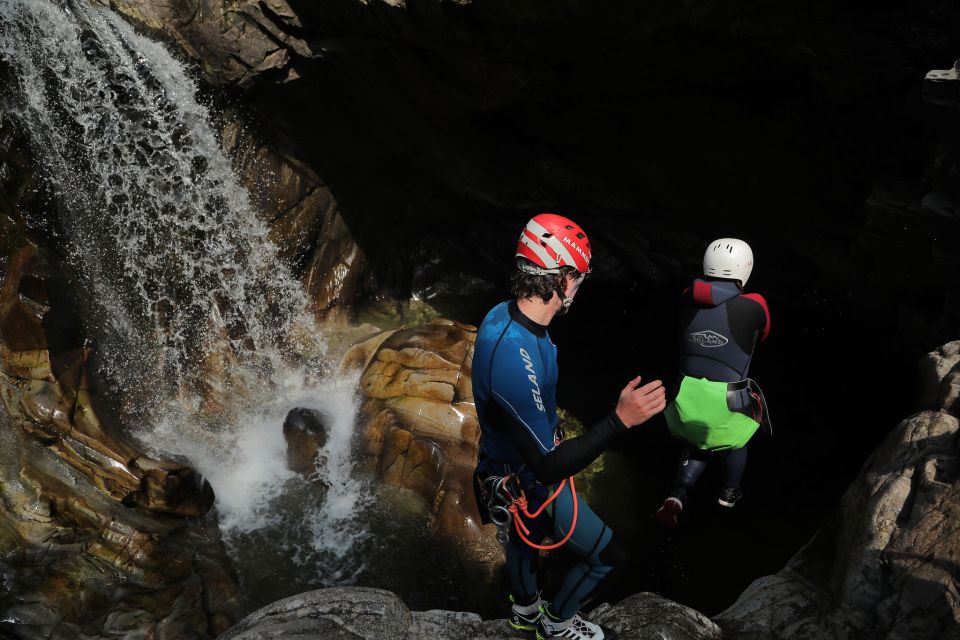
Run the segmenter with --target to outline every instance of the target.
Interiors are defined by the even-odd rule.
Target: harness
[[[490,520],[496,526],[498,542],[505,545],[509,542],[511,521],[519,538],[527,545],[538,550],[552,550],[563,546],[572,536],[576,527],[578,516],[578,503],[573,476],[563,480],[552,494],[534,512],[530,513],[526,496],[521,486],[519,477],[513,473],[502,476],[491,476],[479,483]],[[562,540],[548,545],[543,545],[532,542],[528,537],[531,532],[521,516],[534,520],[559,496],[569,480],[573,504],[573,514],[569,530]]]
[[[772,422],[768,406],[763,393],[758,383],[751,378],[747,378],[736,382],[727,383],[727,389],[728,399],[731,394],[746,389],[754,402],[751,407],[752,417],[756,422],[762,426],[768,435],[773,435]]]

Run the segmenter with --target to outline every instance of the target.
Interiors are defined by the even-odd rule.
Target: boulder
[[[721,629],[700,612],[652,593],[642,592],[630,596],[613,606],[606,604],[598,606],[590,615],[591,620],[615,630],[623,640],[662,640],[666,638],[673,640],[720,640],[723,636]]]
[[[470,379],[475,327],[437,318],[430,324],[380,333],[359,343],[347,351],[342,360],[343,368],[362,370],[359,386],[363,400],[358,417],[361,444],[371,459],[377,475],[384,482],[412,490],[423,498],[425,506],[431,515],[431,532],[456,546],[468,558],[478,560],[492,568],[502,559],[502,550],[495,540],[493,527],[483,527],[480,523],[472,487],[472,475],[476,460],[479,432]]]
[[[960,340],[945,345],[923,357],[918,366],[918,373],[922,394],[918,408],[936,411],[945,411],[955,415],[960,414],[960,408],[957,404],[960,393]]]
[[[387,482],[416,490],[432,505],[445,490],[445,480],[473,471],[479,430],[470,384],[470,369],[476,328],[447,321],[438,320],[431,324],[391,332],[385,336],[376,336],[354,347],[344,355],[344,363],[366,361],[359,385],[363,400],[358,421],[363,426],[362,441],[367,452],[376,458],[377,474]],[[370,343],[377,347],[368,354]]]
[[[283,432],[287,445],[287,460],[288,468],[305,476],[309,476],[316,473],[319,453],[327,441],[328,429],[324,416],[317,410],[301,408],[294,408],[288,414],[283,425]]]
[[[732,606],[714,619],[726,633],[743,639],[888,638],[934,639],[960,637],[960,599],[955,582],[960,565],[960,431],[954,402],[943,405],[944,390],[956,384],[957,343],[953,342],[926,357],[921,368],[925,382],[924,399],[929,408],[903,420],[866,462],[859,476],[847,490],[832,520],[775,575],[755,580]]]
[[[474,613],[436,610],[426,611],[409,611],[398,596],[388,591],[365,588],[331,588],[304,593],[276,602],[249,615],[237,625],[222,635],[218,640],[246,640],[295,637],[305,640],[382,640],[386,639],[423,640],[512,640],[520,635],[503,620],[484,620]],[[597,609],[592,618],[618,631],[620,640],[719,640],[721,636],[719,628],[697,612],[652,594],[639,593],[612,607],[607,605]]]

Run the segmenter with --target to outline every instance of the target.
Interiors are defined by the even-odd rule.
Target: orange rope
[[[533,514],[529,513],[525,496],[522,492],[520,496],[515,498],[508,509],[512,513],[516,530],[522,541],[532,548],[540,550],[553,550],[565,544],[571,537],[576,527],[578,516],[578,503],[574,481],[572,476],[563,481],[549,498]],[[551,545],[539,545],[529,540],[525,534],[530,535],[530,530],[522,521],[520,517],[521,512],[531,519],[538,517],[548,504],[554,501],[565,487],[567,480],[569,480],[573,506],[573,514],[570,529],[563,539]]]

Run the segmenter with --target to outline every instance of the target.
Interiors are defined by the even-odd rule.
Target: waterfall
[[[108,9],[76,0],[0,0],[0,66],[13,80],[0,90],[0,117],[27,132],[43,185],[46,231],[55,237],[88,310],[87,326],[96,343],[100,375],[123,402],[125,423],[142,445],[162,456],[183,455],[210,480],[218,497],[216,505],[228,542],[258,533],[295,529],[310,532],[308,537],[291,542],[298,557],[314,567],[313,582],[328,583],[350,579],[362,566],[341,564],[366,537],[356,518],[369,502],[369,490],[351,475],[349,443],[355,414],[354,381],[320,377],[323,342],[307,311],[304,290],[278,259],[264,222],[257,217],[215,134],[208,108],[197,100],[198,89],[181,64],[163,46],[139,34]],[[324,454],[328,462],[326,499],[290,508],[283,506],[284,497],[308,490],[286,469],[281,425],[286,412],[295,405],[316,408],[328,418],[332,430]]]

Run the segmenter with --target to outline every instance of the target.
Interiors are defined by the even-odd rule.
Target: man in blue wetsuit
[[[518,630],[535,631],[537,639],[560,638],[567,640],[609,640],[614,632],[586,620],[577,612],[589,598],[595,597],[626,563],[625,553],[608,527],[565,482],[554,500],[548,501],[562,480],[586,468],[615,437],[665,409],[665,389],[659,380],[640,386],[640,377],[630,381],[620,393],[616,408],[580,437],[564,440],[558,430],[556,391],[557,375],[556,348],[548,336],[547,326],[555,316],[566,312],[590,268],[590,244],[583,230],[569,219],[553,214],[541,214],[531,219],[523,230],[516,251],[517,271],[510,282],[514,299],[497,305],[488,314],[479,328],[472,365],[472,384],[481,430],[476,477],[480,510],[485,512],[484,481],[492,477],[516,476],[533,511],[547,501],[547,508],[533,520],[527,520],[531,542],[568,539],[563,548],[580,556],[580,562],[567,573],[558,592],[549,603],[541,599],[537,579],[537,550],[512,534],[506,548],[506,561],[511,583],[511,625]]]

